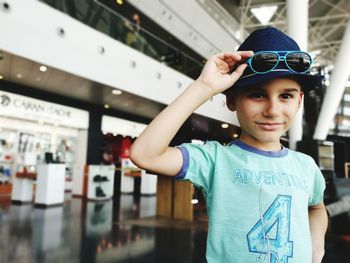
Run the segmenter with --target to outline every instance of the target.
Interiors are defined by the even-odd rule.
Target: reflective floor
[[[99,203],[82,201],[67,194],[64,206],[43,209],[35,207],[31,204],[25,205],[12,205],[9,196],[0,197],[0,263],[55,262],[163,262],[169,263],[174,262],[188,263],[193,262],[205,262],[206,224],[200,223],[193,224],[182,221],[171,221],[164,219],[155,219],[155,212],[156,200],[155,196],[136,198],[130,195],[123,195],[113,200]],[[323,262],[335,263],[342,262],[349,262],[350,256],[350,213],[344,213],[333,218],[327,235],[326,250],[326,255]]]
[[[55,207],[43,209],[35,207],[31,204],[23,205],[13,205],[2,197],[0,212],[0,263],[31,262],[129,262],[203,262],[206,235],[205,228],[199,231],[190,226],[186,227],[187,222],[181,222],[182,227],[178,228],[173,224],[169,227],[166,221],[162,225],[154,218],[156,201],[155,196],[136,198],[130,195],[123,195],[118,199],[98,203],[94,202],[88,202],[66,195],[66,201],[64,206]]]

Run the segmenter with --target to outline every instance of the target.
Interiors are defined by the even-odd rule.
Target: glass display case
[[[57,139],[57,145],[55,153],[55,158],[57,162],[65,163],[66,165],[66,179],[72,179],[73,171],[76,158],[77,146],[77,138],[64,136],[58,136]]]
[[[14,162],[16,150],[16,141],[17,135],[16,131],[9,130],[5,129],[0,129],[0,184],[7,183],[11,182],[11,177],[13,173],[14,166]]]

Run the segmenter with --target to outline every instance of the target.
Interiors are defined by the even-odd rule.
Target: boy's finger
[[[252,51],[237,51],[235,54],[235,58],[237,59],[233,60],[230,61],[234,61],[236,64],[237,62],[240,63],[245,62],[248,58],[254,55],[254,52]],[[230,62],[229,64],[231,64]]]
[[[243,64],[239,65],[231,74],[231,77],[232,81],[236,82],[240,77],[243,73],[245,69],[247,66],[247,64]]]
[[[254,52],[252,51],[237,51],[237,55],[238,54],[242,57],[248,58],[249,57],[253,56],[254,54]]]
[[[239,55],[240,53],[241,59],[239,62],[244,62],[250,57],[254,55],[254,52],[252,51],[238,51]]]
[[[236,52],[223,52],[218,54],[217,53],[217,57],[221,59],[227,61],[225,60],[231,59],[237,61],[241,60],[241,55]]]
[[[246,58],[250,57],[255,54],[254,53],[253,51],[239,51],[235,52],[222,52],[218,54],[217,53],[217,57],[221,59],[225,59],[225,60],[230,58],[235,60],[239,60],[243,57]]]

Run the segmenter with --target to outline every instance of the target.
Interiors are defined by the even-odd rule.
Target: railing
[[[89,0],[39,0],[65,13],[91,27],[131,47],[188,76],[192,78],[197,78],[203,67],[203,62],[190,56],[177,48],[145,30],[136,23],[128,19],[109,7],[99,1]]]

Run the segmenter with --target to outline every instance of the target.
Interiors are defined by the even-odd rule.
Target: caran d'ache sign
[[[7,92],[0,91],[0,116],[12,117],[22,119],[36,121],[40,121],[48,123],[70,127],[83,129],[87,129],[88,125],[89,117],[88,112],[81,110],[57,104],[31,98]]]

